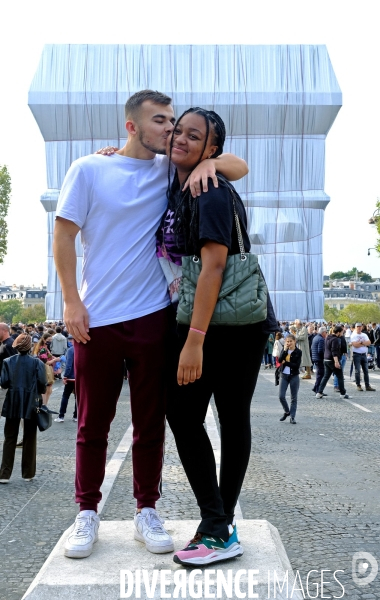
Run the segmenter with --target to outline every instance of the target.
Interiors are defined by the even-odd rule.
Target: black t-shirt
[[[237,254],[240,252],[238,240],[237,228],[234,216],[233,203],[231,192],[226,186],[219,182],[219,187],[215,189],[212,179],[209,179],[208,188],[208,192],[202,192],[198,200],[199,204],[198,215],[199,213],[199,252],[203,245],[209,241],[212,241],[223,245],[228,248],[228,254]],[[239,218],[244,247],[246,252],[249,252],[251,246],[247,230],[247,220],[245,208],[240,198],[235,195],[235,207]]]
[[[1,373],[2,365],[4,360],[9,357],[14,355],[18,353],[16,349],[12,347],[12,345],[14,341],[12,337],[9,337],[0,344],[0,375]]]

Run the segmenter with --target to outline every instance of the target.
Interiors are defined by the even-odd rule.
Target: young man
[[[364,381],[366,391],[376,391],[375,388],[372,388],[369,381],[367,354],[368,348],[371,344],[371,342],[366,334],[362,333],[362,323],[356,323],[354,332],[351,336],[351,341],[355,371],[355,377],[357,389],[359,391],[363,391],[360,381],[360,367],[363,371]]]
[[[175,120],[170,98],[158,92],[144,90],[133,95],[126,104],[126,128],[129,136],[126,145],[110,157],[91,155],[75,161],[69,170],[63,184],[57,209],[54,242],[54,255],[65,302],[65,324],[75,340],[75,366],[78,409],[78,427],[76,465],[76,502],[80,504],[80,511],[65,547],[65,555],[74,558],[88,557],[98,536],[99,518],[96,512],[101,497],[100,488],[103,482],[106,460],[107,437],[123,383],[124,359],[128,368],[134,431],[132,452],[134,495],[138,503],[135,518],[135,538],[145,543],[147,549],[155,554],[173,551],[173,543],[155,510],[155,504],[159,497],[164,444],[165,416],[166,360],[170,314],[166,281],[155,254],[155,234],[167,205],[166,192],[168,180],[169,164],[165,154],[167,141]],[[204,161],[193,171],[190,186],[193,194],[200,193],[200,181],[205,189],[209,175],[216,181],[215,172],[219,171],[229,179],[238,179],[247,173],[246,162],[230,154]],[[84,250],[84,266],[80,297],[77,292],[75,238],[80,229]]]
[[[338,379],[338,384],[340,392],[340,398],[349,399],[349,396],[346,392],[343,373],[340,362],[342,356],[341,341],[340,339],[343,334],[343,327],[336,325],[333,330],[333,334],[329,335],[325,338],[324,367],[324,375],[320,384],[316,398],[323,398],[323,393],[328,381],[333,373]]]

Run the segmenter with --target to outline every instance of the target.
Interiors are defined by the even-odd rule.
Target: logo
[[[363,587],[369,585],[376,577],[378,573],[378,565],[377,561],[373,555],[367,552],[358,552],[353,555],[352,562],[352,578],[354,583],[359,586]]]

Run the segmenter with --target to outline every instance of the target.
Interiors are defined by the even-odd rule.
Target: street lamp
[[[368,249],[368,256],[370,256],[370,251],[371,249],[375,249],[376,251],[376,248],[372,248],[374,247]]]
[[[372,216],[369,220],[368,223],[372,225],[376,225],[378,220],[379,220],[380,216],[380,210],[379,208],[375,210]]]

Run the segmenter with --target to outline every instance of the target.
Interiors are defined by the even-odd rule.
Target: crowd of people
[[[280,331],[270,335],[267,341],[262,361],[265,369],[276,368],[276,382],[280,383],[279,398],[285,412],[279,421],[284,421],[290,416],[290,422],[294,425],[298,397],[300,369],[304,372],[302,379],[311,379],[315,373],[315,382],[312,390],[319,400],[327,395],[324,391],[329,379],[333,376],[334,391],[339,393],[342,398],[349,399],[344,381],[344,372],[347,359],[351,360],[350,376],[354,371],[357,391],[376,391],[369,382],[369,369],[380,368],[380,324],[376,323],[365,324],[358,322],[351,325],[347,323],[319,322],[304,323],[297,319],[295,321],[278,323]],[[291,391],[291,403],[290,410],[285,396],[288,385]],[[364,379],[364,389],[361,383]]]

